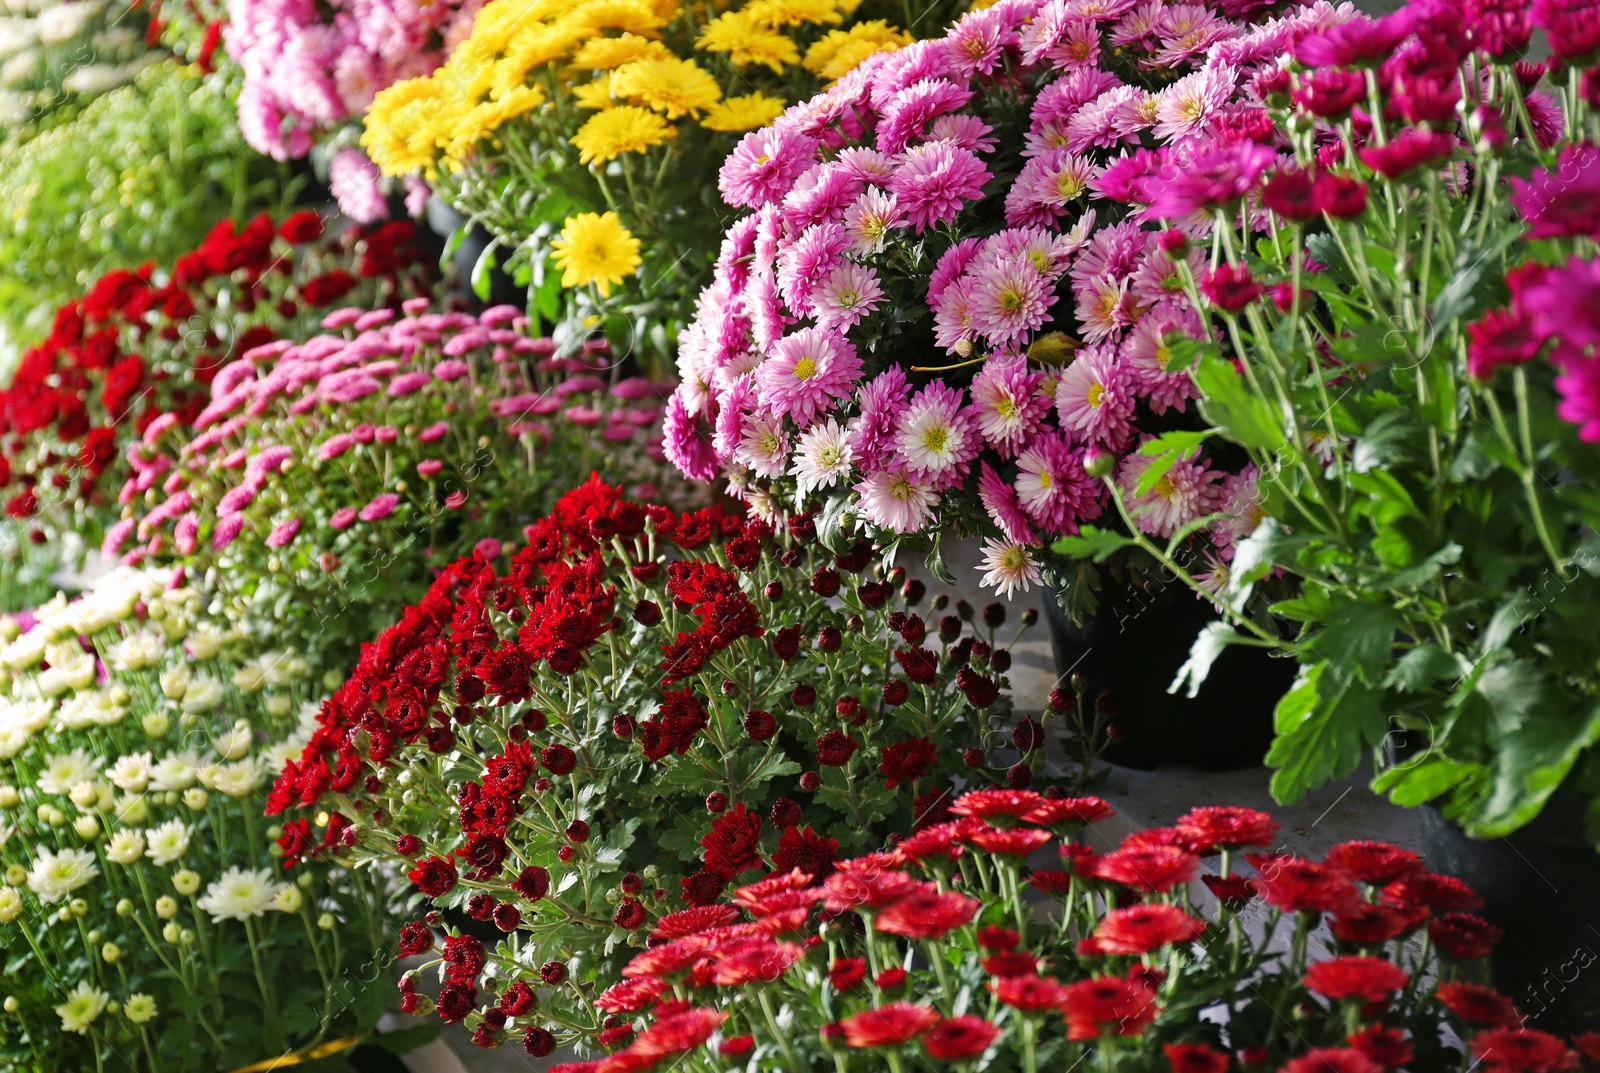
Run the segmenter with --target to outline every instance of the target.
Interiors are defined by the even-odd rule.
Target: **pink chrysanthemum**
[[[973,380],[970,390],[972,398],[970,412],[984,441],[1003,458],[1010,458],[1041,430],[1050,405],[1037,391],[1043,376],[1028,373],[1026,358],[1020,355],[992,357]]]
[[[663,449],[665,457],[690,480],[711,481],[716,477],[718,470],[716,453],[712,445],[708,431],[684,399],[684,386],[680,385],[669,400],[663,426]]]
[[[965,412],[961,391],[935,381],[917,392],[900,418],[895,440],[897,458],[911,474],[937,491],[963,483],[970,463],[981,450],[982,440],[970,417]]]
[[[905,213],[894,196],[876,188],[871,188],[862,193],[846,210],[843,219],[843,227],[849,239],[851,252],[858,254],[876,253],[882,250],[891,231],[905,226]]]
[[[1071,450],[1066,439],[1058,435],[1046,434],[1035,439],[1017,458],[1018,473],[1015,484],[1019,504],[1030,519],[1051,535],[1077,532],[1079,522],[1098,517],[1101,510],[1101,485],[1084,470],[1082,450]]]
[[[826,328],[846,329],[855,325],[864,317],[876,310],[883,300],[883,292],[876,273],[871,267],[845,260],[832,270],[813,294],[814,315],[819,325]]]
[[[774,412],[787,415],[803,428],[809,425],[817,414],[826,410],[838,399],[846,396],[863,368],[853,345],[839,332],[818,328],[804,328],[782,339],[754,374],[756,386],[763,405]]]
[[[854,170],[837,162],[829,162],[813,166],[800,176],[793,187],[783,198],[781,204],[786,230],[792,234],[799,233],[817,223],[839,220],[862,191],[864,182]]]
[[[1156,110],[1155,136],[1165,141],[1177,142],[1203,133],[1211,118],[1232,97],[1238,73],[1231,67],[1211,67],[1186,75],[1162,91]]]
[[[1124,459],[1117,473],[1117,482],[1139,529],[1152,536],[1166,538],[1187,524],[1216,510],[1221,496],[1220,482],[1224,474],[1208,469],[1201,461],[1180,459],[1167,470],[1149,491],[1141,495],[1135,491],[1140,478],[1149,467],[1154,458],[1132,453]]]
[[[972,304],[974,284],[972,277],[962,276],[944,289],[937,300],[932,302],[935,319],[935,343],[950,353],[969,354],[975,334]]]
[[[1031,545],[1038,543],[1038,538],[1027,515],[1020,506],[1016,489],[1002,478],[987,462],[980,462],[979,496],[990,517],[1003,534],[1011,541]]]
[[[1254,532],[1267,515],[1263,507],[1259,486],[1259,472],[1252,463],[1239,473],[1228,475],[1221,484],[1213,509],[1226,515],[1212,527],[1213,541],[1219,548],[1225,549],[1225,558],[1231,558],[1233,546]]]
[[[1048,310],[1058,299],[1027,254],[1020,253],[975,266],[972,276],[970,323],[974,332],[984,337],[996,348],[1007,347],[1040,328],[1049,318]]]
[[[1145,96],[1142,90],[1132,86],[1118,86],[1108,91],[1080,109],[1068,122],[1066,128],[1069,149],[1075,153],[1082,153],[1094,148],[1109,149],[1117,147],[1129,133],[1127,129],[1131,115],[1137,115],[1137,106]]]
[[[928,124],[938,116],[955,111],[965,105],[972,97],[972,90],[946,80],[925,79],[910,85],[894,94],[883,109],[877,130],[877,148],[887,154],[901,154],[913,140],[922,136]]]
[[[1032,584],[1041,583],[1040,572],[1029,547],[1019,543],[985,539],[983,553],[981,585],[996,588],[999,596],[1007,600],[1015,591],[1027,592]]]
[[[1124,443],[1131,432],[1135,398],[1125,375],[1110,349],[1092,348],[1077,356],[1062,375],[1057,387],[1055,400],[1062,425],[1088,442],[1116,448]]]
[[[959,114],[941,116],[927,127],[926,136],[928,140],[947,140],[960,147],[979,153],[989,153],[999,146],[998,138],[993,137],[993,128],[975,116]]]
[[[992,177],[990,171],[974,153],[946,141],[936,141],[917,146],[907,151],[890,181],[890,190],[906,210],[908,219],[919,233],[934,224],[954,218],[966,202],[982,197],[984,184]]]
[[[753,131],[744,136],[722,165],[717,186],[729,206],[754,208],[779,201],[791,188],[795,180],[812,163],[818,143],[816,139],[792,130],[769,127]]]
[[[812,295],[817,286],[841,261],[851,242],[841,225],[832,221],[807,228],[796,241],[778,255],[776,282],[788,308],[798,316],[809,316],[813,310]]]
[[[859,414],[850,426],[852,450],[857,459],[866,467],[879,467],[887,461],[887,454],[892,450],[900,419],[906,408],[909,388],[905,374],[899,365],[893,365],[859,389]]]
[[[766,478],[777,478],[787,469],[789,457],[789,441],[780,418],[763,414],[749,416],[744,422],[740,443],[734,453],[735,460],[748,467],[755,475]]]
[[[1168,372],[1166,366],[1172,356],[1165,339],[1167,333],[1178,327],[1171,317],[1152,314],[1141,319],[1123,342],[1119,352],[1120,366],[1130,381],[1135,394],[1145,399],[1153,413],[1163,415],[1171,408],[1183,413],[1187,401],[1195,396],[1194,380],[1186,371]],[[1187,324],[1181,328],[1186,332],[1190,330]]]
[[[928,522],[939,501],[939,495],[929,484],[904,471],[879,470],[853,486],[859,498],[863,515],[873,524],[897,533],[915,532]]]
[[[929,278],[928,296],[930,308],[934,307],[944,290],[965,272],[966,268],[978,254],[983,241],[977,238],[966,238],[951,247],[941,256]]]
[[[1016,40],[1016,34],[995,17],[991,8],[968,13],[952,26],[942,44],[949,61],[960,73],[970,79],[974,75],[989,75],[999,63],[1003,50]]]

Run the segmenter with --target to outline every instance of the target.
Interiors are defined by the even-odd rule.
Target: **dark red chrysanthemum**
[[[1049,831],[1031,828],[1012,828],[1004,830],[986,827],[981,827],[964,834],[968,843],[993,854],[1022,858],[1027,857],[1043,846],[1053,841],[1054,837]]]
[[[1386,1069],[1396,1069],[1408,1065],[1414,1057],[1414,1049],[1401,1029],[1376,1025],[1369,1025],[1347,1036],[1347,1044]]]
[[[773,867],[779,872],[786,873],[796,869],[816,880],[821,880],[831,872],[836,859],[839,843],[838,839],[822,837],[809,825],[801,830],[790,824],[781,836],[772,858]]]
[[[1436,912],[1469,911],[1481,907],[1482,902],[1468,884],[1454,877],[1423,872],[1390,884],[1383,889],[1382,899],[1385,903],[1398,906],[1420,906]]]
[[[1338,912],[1360,901],[1358,892],[1350,879],[1342,872],[1320,863],[1300,858],[1267,854],[1254,854],[1246,857],[1256,870],[1252,883],[1265,901],[1288,912]]]
[[[727,1018],[727,1014],[716,1010],[699,1008],[685,1010],[662,1019],[647,1029],[628,1049],[631,1053],[657,1060],[686,1052],[703,1045]]]
[[[1496,1028],[1481,1032],[1470,1041],[1469,1051],[1487,1073],[1566,1073],[1577,1068],[1580,1061],[1578,1053],[1564,1044],[1559,1038],[1541,1031],[1523,1028]]]
[[[1201,1043],[1169,1043],[1162,1046],[1172,1073],[1226,1073],[1230,1063],[1228,1055]]]
[[[1282,1066],[1278,1073],[1383,1073],[1382,1067],[1359,1051],[1351,1047],[1315,1048],[1301,1056],[1291,1059]]]
[[[902,1001],[862,1011],[840,1021],[845,1043],[852,1048],[898,1047],[924,1033],[940,1021],[940,1016],[933,1008]]]
[[[945,1019],[929,1030],[923,1038],[923,1046],[930,1057],[941,1061],[956,1062],[978,1057],[998,1038],[1000,1031],[998,1027],[979,1016],[969,1014]]]
[[[1041,826],[1056,826],[1066,824],[1086,825],[1095,823],[1114,814],[1114,809],[1102,799],[1094,796],[1081,797],[1049,798],[1020,816],[1024,822]]]
[[[839,767],[847,764],[859,745],[847,735],[839,731],[829,731],[817,739],[817,757],[819,765]]]
[[[701,845],[705,851],[705,869],[725,879],[731,879],[743,872],[760,864],[759,842],[763,821],[759,814],[748,811],[744,803],[740,802],[713,822],[711,830],[701,839]]]
[[[453,888],[456,884],[458,876],[453,859],[434,856],[420,862],[407,875],[423,894],[431,898],[439,897]]]
[[[954,815],[980,819],[990,822],[1000,819],[1020,819],[1046,802],[1042,795],[1030,790],[1000,789],[988,789],[967,793],[958,798],[951,810]]]
[[[1146,892],[1167,892],[1179,885],[1192,881],[1198,873],[1199,857],[1176,846],[1151,845],[1147,846],[1125,846],[1098,859],[1093,867],[1096,876]]]
[[[1378,958],[1351,955],[1337,957],[1311,965],[1302,981],[1309,990],[1335,1000],[1355,999],[1365,1003],[1379,1002],[1405,986],[1410,976],[1391,962]]]
[[[1002,1004],[1026,1011],[1037,1012],[1059,1008],[1065,997],[1066,988],[1054,979],[1031,974],[1018,974],[998,977],[990,981],[988,988]]]
[[[1468,1024],[1486,1027],[1513,1027],[1521,1023],[1521,1019],[1511,999],[1490,987],[1467,982],[1449,982],[1439,985],[1434,997],[1451,1012]]]
[[[1103,917],[1093,933],[1102,953],[1117,955],[1137,955],[1147,953],[1169,944],[1193,942],[1204,930],[1206,923],[1176,906],[1151,902],[1113,910]]]
[[[650,935],[651,940],[662,941],[676,939],[731,924],[740,918],[739,909],[730,905],[714,905],[687,909],[667,914],[658,920]]]
[[[885,788],[894,789],[902,783],[914,782],[923,777],[932,766],[936,758],[936,748],[928,738],[914,738],[883,746],[880,753],[879,772],[885,776]]]
[[[425,922],[419,920],[406,923],[401,930],[399,942],[399,954],[403,957],[420,955],[431,950],[433,945],[433,937]]]
[[[1427,924],[1429,937],[1444,955],[1458,959],[1469,960],[1487,956],[1501,937],[1503,930],[1470,913],[1452,912],[1435,918]]]

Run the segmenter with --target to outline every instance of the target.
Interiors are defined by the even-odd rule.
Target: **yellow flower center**
[[[1001,292],[999,303],[1001,309],[1006,312],[1016,312],[1025,304],[1025,297],[1019,289],[1009,287]]]
[[[1087,403],[1092,407],[1098,408],[1102,403],[1105,390],[1104,386],[1097,382],[1090,385],[1086,396]]]
[[[928,430],[924,435],[924,444],[927,449],[934,452],[940,452],[945,450],[948,440],[948,430],[943,426],[936,426]]]
[[[806,381],[816,375],[817,365],[816,360],[808,356],[800,358],[796,363],[794,369],[794,376],[797,380]]]
[[[1154,490],[1158,495],[1165,499],[1171,499],[1176,489],[1170,475],[1163,475],[1155,485]]]
[[[1048,470],[1040,470],[1038,477],[1041,489],[1048,490],[1053,486],[1053,480]]]
[[[1009,419],[1016,415],[1016,406],[1012,399],[1008,396],[1003,396],[994,404],[994,410],[997,415],[1003,418]]]

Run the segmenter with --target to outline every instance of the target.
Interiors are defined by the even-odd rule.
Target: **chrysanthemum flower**
[[[878,470],[855,485],[855,490],[860,497],[863,515],[874,524],[898,533],[916,532],[926,524],[939,500],[939,495],[930,484],[905,471]]]
[[[964,481],[968,465],[981,449],[981,438],[963,409],[961,392],[936,381],[921,389],[913,398],[900,419],[895,441],[897,457],[908,469],[939,490]]]
[[[755,371],[755,383],[763,405],[777,413],[787,415],[803,428],[850,390],[861,370],[861,363],[852,344],[838,332],[819,328],[804,328],[779,341],[772,353]]]
[[[1125,442],[1131,432],[1135,398],[1113,353],[1108,349],[1097,347],[1081,352],[1063,373],[1056,389],[1055,402],[1063,426],[1089,442],[1115,447]]]
[[[813,295],[814,313],[820,327],[844,329],[852,327],[864,317],[876,310],[883,300],[883,293],[876,272],[870,267],[846,260],[833,269],[822,282]]]
[[[563,270],[562,287],[571,288],[595,284],[603,297],[609,295],[610,288],[635,272],[641,263],[639,252],[640,242],[621,224],[616,212],[582,213],[565,221],[560,237],[551,242],[557,266]]]
[[[1017,591],[1027,592],[1031,585],[1040,583],[1041,578],[1030,547],[1019,543],[991,539],[985,539],[981,567],[983,573],[980,582],[983,586],[995,588],[1002,598],[1008,598]]]
[[[1028,372],[1026,359],[1021,355],[991,357],[972,381],[970,411],[985,442],[1004,458],[1009,458],[1042,429],[1050,403],[1037,392],[1043,376]]]
[[[663,118],[647,108],[624,105],[601,111],[589,119],[571,138],[571,144],[580,151],[580,164],[606,163],[627,152],[643,153],[674,135],[676,131]]]
[[[854,452],[847,433],[836,419],[830,418],[813,425],[801,434],[790,472],[797,482],[799,494],[803,497],[822,488],[831,487],[838,481],[849,477]]]
[[[993,260],[985,259],[972,270],[970,322],[974,333],[984,337],[996,348],[1007,347],[1036,331],[1048,320],[1050,307],[1056,303],[1056,296],[1031,259],[1024,255],[1014,255]]]
[[[919,233],[936,223],[952,219],[965,203],[982,197],[983,186],[991,177],[989,170],[974,153],[945,140],[916,146],[906,151],[890,182],[890,190],[906,210],[909,221]]]
[[[1216,511],[1221,493],[1220,484],[1223,475],[1197,460],[1179,459],[1161,476],[1150,490],[1142,494],[1136,493],[1136,486],[1153,459],[1140,455],[1130,455],[1124,461],[1117,474],[1117,481],[1140,530],[1165,539],[1190,522]]]
[[[773,127],[753,131],[744,137],[724,162],[719,174],[718,186],[725,200],[730,206],[756,208],[779,201],[788,192],[794,181],[813,161],[818,141],[797,131]]]
[[[242,921],[250,917],[262,917],[271,907],[279,885],[274,883],[268,869],[248,870],[231,867],[208,886],[205,894],[197,900],[196,905],[209,914],[214,922],[229,920]]]

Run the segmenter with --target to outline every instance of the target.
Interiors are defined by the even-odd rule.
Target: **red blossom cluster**
[[[163,281],[153,265],[107,271],[80,301],[58,309],[50,335],[25,351],[11,384],[0,392],[0,487],[8,516],[25,519],[39,512],[42,501],[77,498],[98,504],[97,485],[127,444],[164,413],[190,425],[208,402],[210,381],[232,357],[285,335],[293,337],[305,317],[365,286],[378,298],[397,302],[403,276],[419,272],[413,286],[425,284],[410,223],[390,223],[374,228],[352,227],[335,236],[325,236],[322,218],[312,210],[292,213],[277,225],[264,213],[238,229],[230,220],[217,224],[197,249],[178,258]]]

